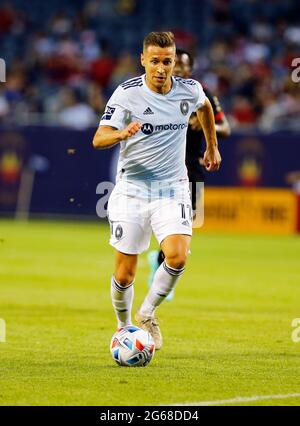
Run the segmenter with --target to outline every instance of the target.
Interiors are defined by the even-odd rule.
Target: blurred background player
[[[186,163],[191,190],[192,206],[194,213],[196,210],[197,202],[200,195],[197,189],[197,182],[204,182],[205,178],[205,168],[203,162],[204,148],[203,144],[204,138],[204,134],[199,121],[195,113],[190,116],[186,142]],[[223,111],[217,96],[213,95],[205,85],[202,85],[205,94],[210,101],[213,108],[215,122],[215,126],[218,138],[228,137],[231,132],[229,123]],[[181,49],[177,49],[176,54],[176,64],[174,70],[174,74],[185,79],[191,78],[193,71],[194,60],[192,55],[187,51]],[[164,260],[164,255],[163,251],[154,250],[148,253],[148,259],[151,271],[150,272],[148,282],[149,288],[152,284],[154,275],[157,269]],[[165,300],[172,300],[174,296],[174,287]]]

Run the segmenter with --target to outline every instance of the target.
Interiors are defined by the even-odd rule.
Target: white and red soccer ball
[[[131,367],[146,366],[150,362],[154,355],[155,351],[155,345],[152,336],[147,331],[132,325],[130,325],[119,329],[112,337],[110,345],[110,350],[113,358],[119,365]]]

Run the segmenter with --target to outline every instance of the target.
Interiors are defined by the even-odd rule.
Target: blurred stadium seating
[[[143,35],[152,30],[171,29],[175,32],[178,46],[190,50],[197,56],[195,76],[205,83],[218,94],[234,128],[240,129],[257,128],[270,131],[277,128],[300,129],[300,85],[292,82],[290,77],[292,59],[299,56],[300,40],[300,30],[299,25],[300,3],[292,0],[269,0],[262,2],[255,0],[188,0],[184,2],[173,0],[154,0],[145,2],[141,0],[91,0],[87,1],[71,0],[45,2],[20,0],[3,2],[0,7],[0,53],[7,63],[7,84],[0,87],[0,119],[1,123],[31,124],[70,125],[64,118],[65,110],[81,118],[81,126],[95,125],[107,99],[118,83],[141,72],[138,61]]]

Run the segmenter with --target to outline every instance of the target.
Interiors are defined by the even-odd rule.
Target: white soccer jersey
[[[175,182],[188,179],[185,164],[185,156],[186,134],[190,115],[204,104],[205,96],[201,84],[193,79],[186,80],[179,77],[172,77],[172,89],[165,95],[154,92],[147,85],[145,81],[145,75],[131,79],[118,86],[108,102],[106,109],[100,121],[100,125],[108,125],[120,130],[126,127],[131,122],[136,121],[142,124],[141,130],[135,135],[120,143],[120,151],[117,174],[117,181],[124,179],[131,181],[164,181]]]

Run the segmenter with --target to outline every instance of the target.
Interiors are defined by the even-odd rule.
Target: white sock
[[[158,307],[174,287],[178,280],[180,276],[184,271],[184,268],[178,269],[172,268],[167,265],[166,261],[164,261],[157,270],[154,276],[153,282],[149,291],[138,312],[144,315],[151,316],[154,314],[154,310]]]
[[[117,318],[118,324],[118,328],[120,328],[132,324],[131,319],[131,314],[133,301],[134,291],[133,286],[133,282],[126,287],[122,287],[116,280],[112,275],[111,284],[111,294],[112,304]]]

